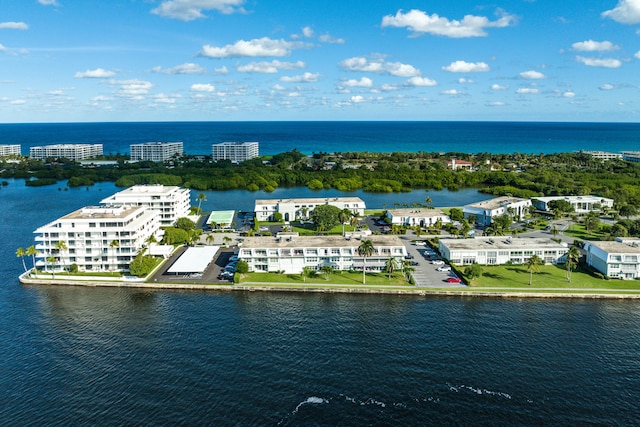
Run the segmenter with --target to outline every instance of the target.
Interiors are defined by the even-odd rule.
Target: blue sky
[[[640,0],[509,0],[487,3],[473,1],[245,0],[0,0],[0,122],[303,120],[421,120],[640,121]]]

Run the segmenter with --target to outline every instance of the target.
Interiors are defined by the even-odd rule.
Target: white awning
[[[167,273],[172,274],[177,274],[200,273],[204,272],[215,256],[219,248],[218,246],[203,246],[201,247],[189,247],[168,270]]]

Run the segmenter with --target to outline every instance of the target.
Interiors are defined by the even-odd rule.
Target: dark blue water
[[[474,153],[482,152],[497,153],[552,153],[585,150],[606,150],[611,151],[640,150],[640,123],[541,123],[519,122],[241,122],[163,122],[159,123],[64,123],[42,124],[0,124],[0,140],[4,144],[21,144],[23,154],[28,154],[30,146],[57,143],[103,143],[105,154],[129,154],[130,144],[154,141],[184,141],[184,151],[189,154],[210,154],[212,144],[227,141],[259,141],[261,154],[275,154],[296,148],[303,153],[360,151],[383,152],[451,152]]]

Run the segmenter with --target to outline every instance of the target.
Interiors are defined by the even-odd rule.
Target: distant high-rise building
[[[145,161],[162,162],[167,161],[176,155],[183,155],[183,142],[149,142],[141,144],[130,144],[130,161]]]
[[[214,161],[221,160],[229,160],[233,162],[240,162],[258,157],[259,153],[259,142],[224,142],[222,143],[212,145],[212,158]]]
[[[17,144],[15,145],[0,145],[0,157],[5,157],[13,155],[21,155],[21,145]]]
[[[94,158],[103,154],[103,144],[54,144],[56,145],[36,146],[30,148],[30,157],[39,160],[44,160],[47,158],[64,158],[75,161]]]

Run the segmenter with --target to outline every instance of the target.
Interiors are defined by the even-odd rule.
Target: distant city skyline
[[[422,120],[589,121],[636,122],[640,120],[640,0],[600,0],[590,1],[512,0],[489,4],[464,0],[456,1],[369,2],[244,0],[114,0],[107,2],[70,0],[0,0],[0,122],[220,121],[327,120]]]

